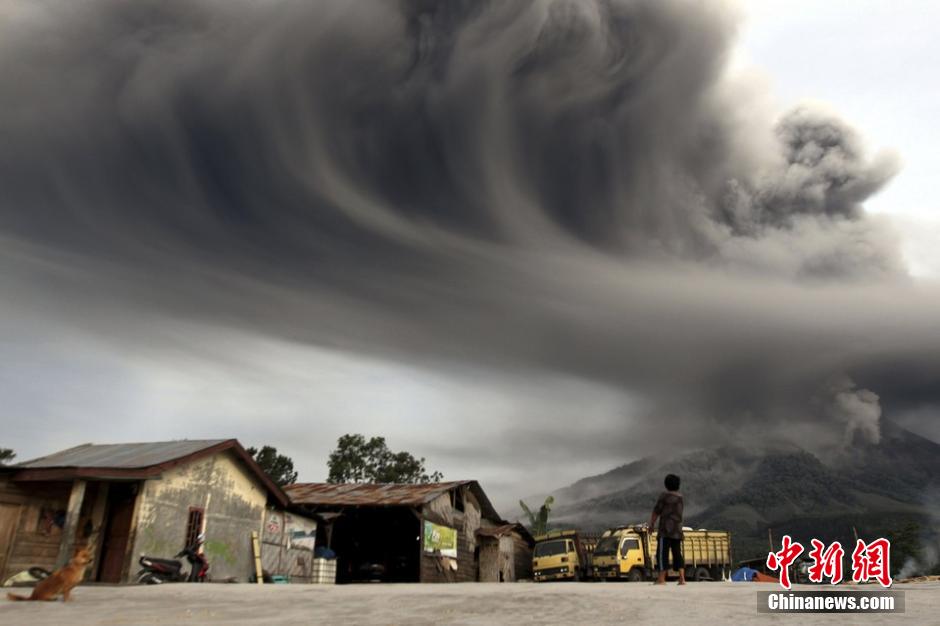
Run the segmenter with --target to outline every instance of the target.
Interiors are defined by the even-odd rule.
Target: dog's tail
[[[31,599],[29,597],[17,595],[12,593],[8,593],[7,596],[8,600],[13,601],[26,601]]]

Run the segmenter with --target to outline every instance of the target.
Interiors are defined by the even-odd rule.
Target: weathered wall
[[[516,580],[514,560],[515,558],[514,543],[511,535],[506,535],[499,538],[499,566],[500,582],[513,582]]]
[[[82,509],[82,517],[80,521],[79,537],[85,535],[87,531],[91,531],[88,535],[86,543],[94,558],[93,562],[86,571],[86,579],[94,579],[101,556],[104,529],[106,520],[107,499],[110,486],[108,482],[96,482],[91,484],[85,496]]]
[[[514,533],[513,536],[513,547],[514,555],[513,559],[514,567],[514,580],[528,580],[532,578],[532,554],[533,550],[527,541],[520,536]]]
[[[450,493],[444,493],[425,505],[423,510],[426,517],[435,523],[451,527],[455,527],[454,520],[455,511],[453,510],[451,497]]]
[[[479,548],[479,582],[513,582],[517,580],[516,559],[516,546],[513,535],[507,534],[497,537],[484,537],[478,538]]]
[[[62,528],[50,520],[50,515],[66,509],[71,486],[69,482],[55,483],[36,482],[16,484],[4,477],[0,477],[0,501],[16,528],[9,539],[0,537],[0,556],[1,580],[14,573],[36,566],[54,570],[62,536]]]
[[[424,506],[423,515],[432,521],[458,530],[457,539],[458,554],[456,571],[449,568],[445,559],[422,552],[421,567],[421,582],[474,582],[478,580],[479,555],[476,551],[477,545],[476,531],[481,527],[481,517],[480,506],[471,492],[465,487],[459,487],[463,495],[464,511],[458,511],[453,508],[451,493],[443,494]]]
[[[131,559],[141,554],[170,558],[184,547],[189,507],[205,508],[206,555],[210,564],[210,576],[216,580],[234,577],[244,583],[253,570],[253,559],[251,551],[251,531],[262,532],[267,493],[260,483],[244,469],[231,453],[227,451],[165,472],[160,478],[146,481],[140,495],[134,544]]]
[[[429,583],[438,582],[455,582],[457,578],[457,572],[450,568],[450,559],[442,558],[426,553],[422,544],[421,548],[420,581]],[[458,529],[458,545],[460,541],[460,527],[454,522],[457,512],[453,510],[452,502],[450,493],[444,493],[425,505],[422,510],[422,516],[434,523]]]
[[[420,577],[420,582],[427,583],[458,582],[457,572],[450,568],[448,559],[444,559],[422,552],[420,567],[421,572]]]
[[[486,537],[479,539],[479,571],[478,578],[480,582],[499,582],[499,539],[495,537]]]
[[[466,487],[461,487],[464,498],[464,512],[455,511],[455,521],[457,526],[461,531],[458,535],[458,568],[456,578],[457,582],[474,582],[478,580],[478,557],[476,552],[477,544],[476,531],[480,528],[481,516],[479,505],[474,497]]]
[[[309,583],[313,581],[313,556],[317,525],[316,521],[310,518],[274,509],[268,509],[265,514],[264,531],[261,538],[262,564],[263,569],[272,575],[287,576],[292,583]]]

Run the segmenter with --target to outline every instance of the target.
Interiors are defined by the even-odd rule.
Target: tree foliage
[[[265,445],[259,450],[251,446],[246,450],[275,483],[282,486],[296,482],[298,474],[294,469],[294,465],[292,459],[284,455],[278,454],[275,447]]]
[[[0,448],[0,465],[5,465],[16,457],[16,453],[11,449],[4,448]]]
[[[921,524],[913,520],[908,520],[903,526],[885,534],[891,542],[891,554],[892,574],[898,576],[903,572],[904,577],[940,574],[940,558],[938,558],[937,537],[931,534],[929,527],[925,529]]]
[[[444,476],[436,471],[428,475],[425,468],[425,458],[417,458],[407,452],[392,452],[388,447],[384,437],[373,437],[367,440],[362,434],[345,434],[338,439],[336,449],[330,454],[328,462],[329,474],[327,480],[331,483],[385,483],[424,484],[440,481]]]
[[[519,503],[529,520],[529,530],[534,535],[541,535],[548,531],[548,523],[551,507],[554,502],[553,496],[548,496],[539,510],[537,514],[533,513],[523,500],[520,500]]]

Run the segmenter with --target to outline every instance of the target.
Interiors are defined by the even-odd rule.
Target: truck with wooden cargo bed
[[[536,543],[533,553],[533,575],[536,582],[568,580],[578,581],[591,579],[592,573],[591,559],[596,538],[574,530],[554,530],[535,537]]]
[[[657,531],[652,531],[645,525],[633,525],[609,529],[602,534],[593,553],[593,571],[595,580],[626,580],[635,582],[652,579],[655,575],[654,564],[656,553]],[[687,579],[699,581],[725,579],[729,576],[732,564],[731,557],[731,538],[729,532],[684,528],[682,547]],[[667,575],[678,576],[678,571],[671,570]]]

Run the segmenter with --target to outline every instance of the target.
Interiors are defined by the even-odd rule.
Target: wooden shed
[[[525,527],[518,523],[481,528],[477,530],[479,557],[479,582],[515,582],[521,580],[528,580],[532,578],[532,552],[535,543],[534,539]]]
[[[472,582],[480,580],[480,565],[484,544],[492,543],[485,529],[512,526],[500,518],[477,481],[465,480],[427,484],[346,484],[312,483],[290,485],[284,488],[293,504],[311,515],[317,515],[328,522],[321,523],[317,543],[331,548],[338,555],[337,583],[372,581],[399,582]],[[504,550],[515,544],[514,540],[505,544]],[[477,534],[483,528],[484,535]]]
[[[88,570],[89,580],[114,583],[133,581],[139,554],[170,558],[203,531],[206,535],[205,549],[212,578],[247,580],[253,569],[250,532],[264,533],[266,517],[284,522],[288,498],[235,439],[100,445],[87,444],[0,469],[0,580],[34,565],[52,569],[66,562],[77,545],[91,545],[95,558]],[[293,526],[315,529],[315,522],[290,519]]]

